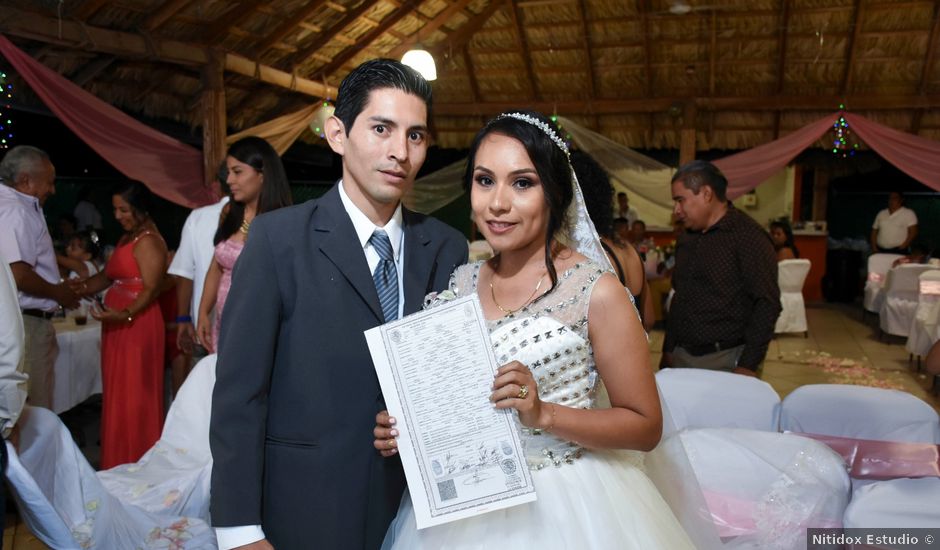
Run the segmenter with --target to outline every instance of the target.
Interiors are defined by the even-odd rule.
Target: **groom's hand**
[[[389,416],[386,409],[376,415],[376,425],[373,433],[375,438],[374,442],[374,446],[380,453],[383,457],[389,457],[398,453],[396,437],[400,433],[393,427],[396,422],[395,418]]]
[[[253,543],[237,547],[231,550],[274,550],[274,548],[266,539],[262,539]]]

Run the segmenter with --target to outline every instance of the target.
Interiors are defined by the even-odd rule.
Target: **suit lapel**
[[[428,284],[436,264],[429,245],[431,241],[430,236],[426,234],[423,227],[416,223],[416,215],[403,207],[404,245],[404,266],[403,271],[404,297],[405,303],[404,312],[405,316],[420,310],[423,304],[423,300],[429,289]]]
[[[320,251],[330,260],[349,282],[362,299],[367,303],[380,322],[384,322],[384,316],[369,268],[352,223],[342,204],[338,190],[336,185],[324,195],[320,202],[319,212],[314,224],[314,230],[323,234],[323,239],[318,239]]]

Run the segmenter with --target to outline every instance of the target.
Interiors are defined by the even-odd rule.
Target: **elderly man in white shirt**
[[[25,329],[25,369],[29,377],[28,392],[31,405],[51,408],[54,382],[54,366],[58,348],[51,318],[59,307],[74,308],[79,306],[78,297],[67,284],[61,281],[52,242],[42,212],[42,206],[47,198],[54,193],[55,169],[46,153],[37,148],[23,145],[11,149],[0,163],[0,176],[5,184],[0,186],[0,257],[8,263],[18,290],[18,303],[22,313]]]
[[[877,215],[873,225],[870,239],[873,252],[906,254],[912,241],[916,238],[918,231],[918,222],[916,214],[910,209],[903,206],[904,198],[900,192],[889,193],[888,208],[881,210]]]

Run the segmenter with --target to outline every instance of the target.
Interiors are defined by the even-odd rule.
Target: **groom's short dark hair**
[[[427,119],[431,120],[432,96],[431,85],[416,71],[396,60],[380,58],[362,63],[345,77],[338,90],[334,114],[343,124],[348,135],[356,118],[364,109],[373,90],[388,88],[394,88],[416,96],[424,101],[427,108]]]

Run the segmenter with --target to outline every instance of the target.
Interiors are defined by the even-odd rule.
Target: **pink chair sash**
[[[840,437],[816,434],[793,433],[822,442],[842,456],[850,470],[850,476],[857,479],[885,480],[899,478],[940,477],[940,445],[925,443],[892,442]]]

